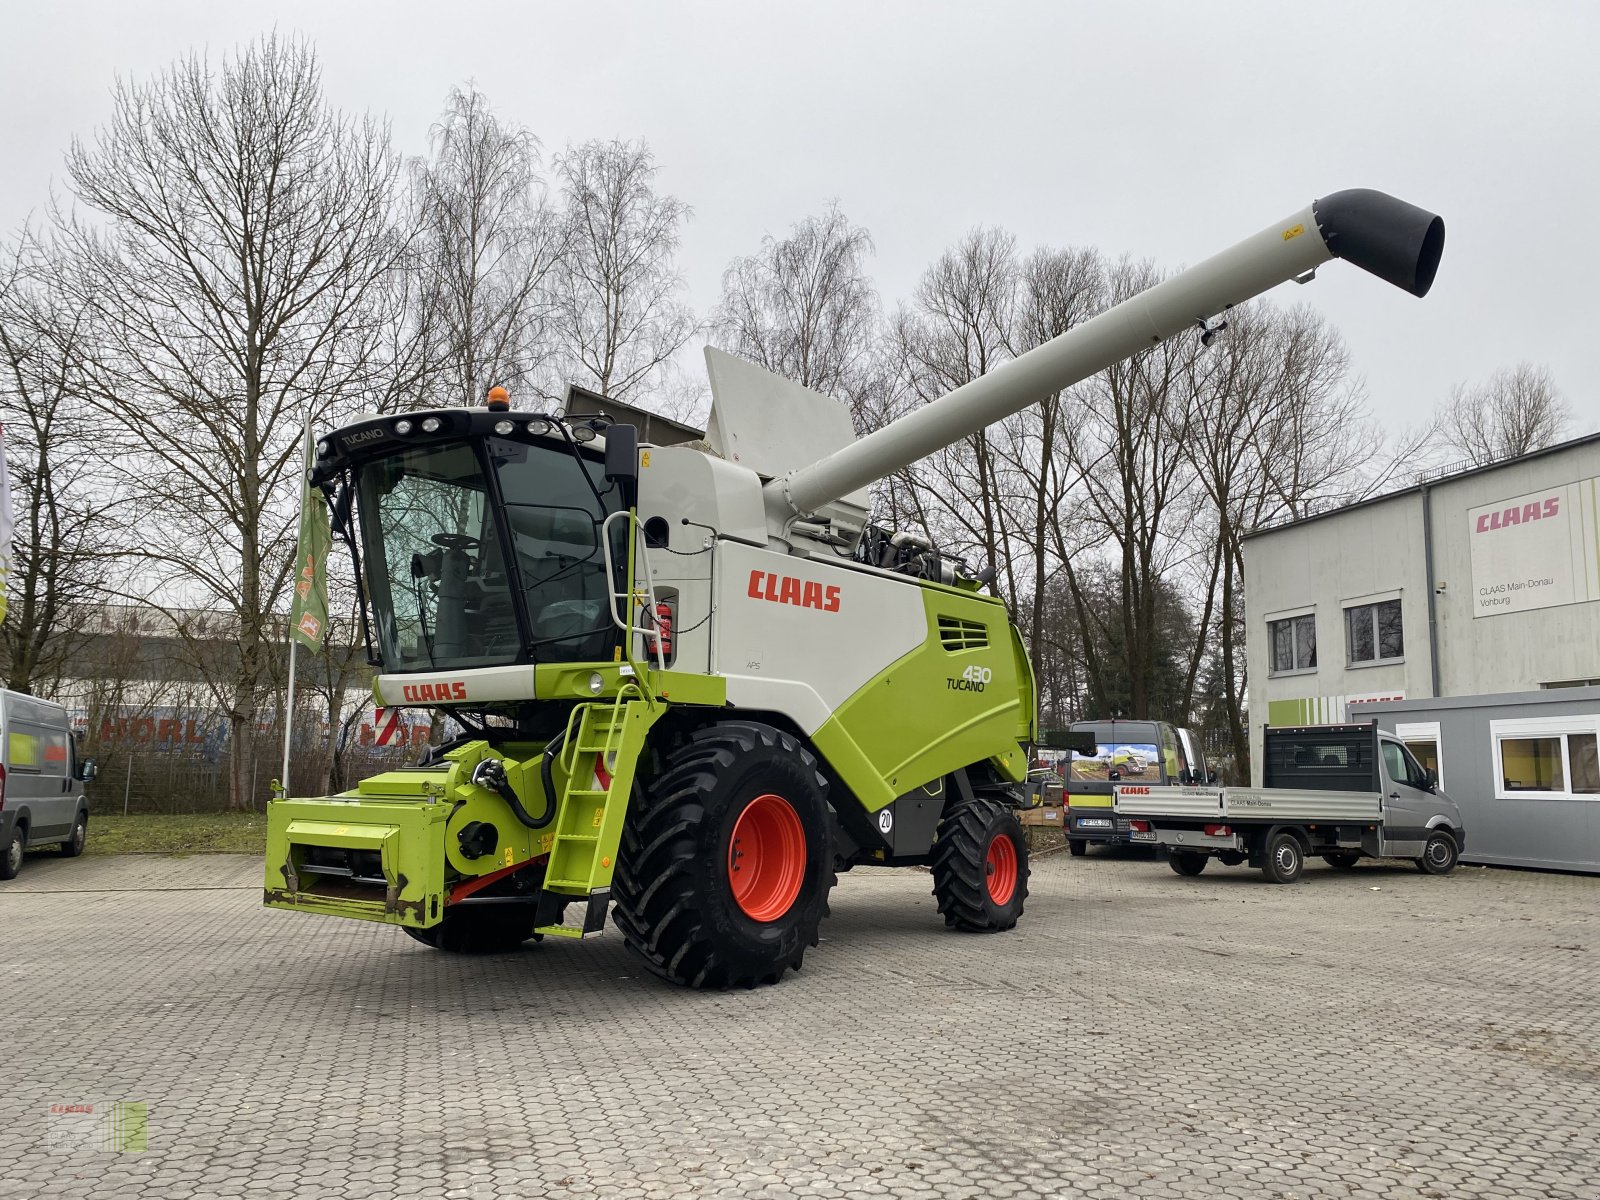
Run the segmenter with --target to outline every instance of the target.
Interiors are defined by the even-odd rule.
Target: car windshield
[[[404,450],[359,466],[356,477],[365,552],[365,577],[384,669],[396,671],[493,666],[529,660],[569,662],[608,659],[616,636],[607,609],[607,586],[599,530],[610,508],[597,493],[599,468],[560,446],[487,437]],[[486,467],[494,472],[500,507]]]

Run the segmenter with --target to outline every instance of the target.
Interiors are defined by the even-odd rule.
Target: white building
[[[1363,702],[1518,693],[1600,684],[1600,433],[1514,459],[1429,479],[1405,490],[1252,534],[1245,542],[1248,689],[1255,781],[1260,782],[1261,726],[1361,719]],[[1438,768],[1438,746],[1420,738],[1415,748],[1425,765]],[[1490,747],[1482,747],[1486,773]]]

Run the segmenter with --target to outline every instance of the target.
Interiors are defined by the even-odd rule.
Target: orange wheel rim
[[[728,856],[728,877],[733,897],[744,914],[754,921],[765,923],[779,919],[793,907],[804,878],[807,856],[803,826],[792,804],[775,794],[762,794],[749,802],[734,825]]]
[[[989,897],[997,905],[1006,905],[1014,894],[1018,875],[1018,863],[1016,850],[1010,838],[1003,834],[995,837],[990,843],[986,858],[986,881]]]

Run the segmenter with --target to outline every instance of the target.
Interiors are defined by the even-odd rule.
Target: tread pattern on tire
[[[1002,801],[979,794],[970,802],[962,801],[950,807],[941,820],[932,858],[933,892],[946,925],[971,932],[997,932],[1014,927],[1023,912],[1030,872],[1025,837],[1011,807]],[[992,903],[987,889],[987,850],[997,821],[1009,822],[1021,843],[1018,848],[1018,875],[1012,899],[1003,908]]]
[[[695,733],[690,743],[673,754],[662,774],[630,802],[613,881],[614,923],[651,972],[672,982],[699,988],[751,987],[777,982],[787,969],[801,969],[805,949],[820,942],[820,922],[829,915],[827,896],[836,881],[826,784],[815,757],[794,737],[756,722],[722,722]],[[726,882],[707,880],[698,840],[707,821],[720,817],[708,809],[706,798],[726,772],[746,756],[764,751],[788,760],[809,777],[823,821],[821,871],[813,886],[804,885],[791,913],[778,920],[789,925],[775,947],[777,959],[756,963],[719,933],[699,897],[707,888],[725,888]],[[800,812],[803,826],[816,819]],[[808,882],[817,866],[807,863]]]

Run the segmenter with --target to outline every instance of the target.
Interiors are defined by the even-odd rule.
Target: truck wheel
[[[1355,868],[1360,861],[1361,855],[1353,853],[1329,853],[1321,856],[1327,865],[1340,870],[1350,870]]]
[[[1208,855],[1187,851],[1180,851],[1169,854],[1169,864],[1174,872],[1184,876],[1199,876],[1204,870],[1208,861]]]
[[[11,841],[0,855],[0,880],[9,880],[16,877],[22,866],[25,847],[25,831],[20,824],[14,827]]]
[[[805,949],[818,943],[820,922],[828,913],[827,896],[835,880],[827,785],[812,754],[794,737],[757,723],[720,723],[702,730],[668,757],[665,768],[628,807],[613,885],[614,921],[629,946],[652,972],[674,983],[701,988],[751,987],[777,981],[787,969],[800,969]]]
[[[517,949],[533,935],[534,909],[532,905],[516,904],[512,905],[473,905],[447,908],[443,919],[436,925],[423,929],[401,927],[408,936],[434,949],[461,954],[483,954],[506,953]]]
[[[1068,838],[1068,846],[1070,854],[1075,857],[1082,857],[1086,855],[1087,849],[1087,844],[1085,839],[1078,839]]]
[[[59,844],[57,852],[61,857],[72,858],[78,857],[85,851],[88,815],[86,811],[80,811],[77,815],[70,836]]]
[[[1270,881],[1280,884],[1291,884],[1300,877],[1304,863],[1303,849],[1298,839],[1291,833],[1281,832],[1272,836],[1267,843],[1263,871]]]
[[[1459,851],[1454,837],[1446,831],[1440,830],[1433,833],[1425,843],[1422,856],[1416,860],[1417,867],[1424,873],[1435,875],[1443,875],[1452,872],[1457,864]]]
[[[947,925],[969,932],[997,932],[1012,928],[1022,913],[1030,874],[1026,838],[1014,812],[1006,803],[983,796],[951,805],[941,820],[933,852],[933,893]]]

